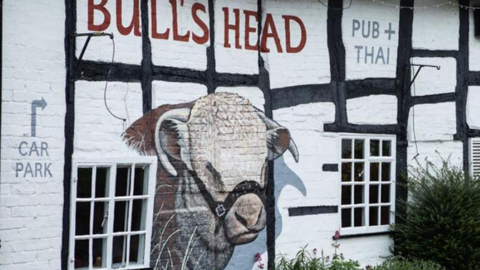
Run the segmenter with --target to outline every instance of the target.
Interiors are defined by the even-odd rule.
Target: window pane
[[[381,225],[386,225],[390,224],[390,206],[382,206],[381,209]]]
[[[93,230],[93,234],[103,234],[107,233],[107,231],[108,223],[107,225],[108,202],[95,202],[94,209],[94,217]]]
[[[91,202],[77,202],[76,205],[76,214],[75,227],[76,235],[88,235],[90,232],[89,228],[90,224],[90,222]]]
[[[123,232],[127,231],[128,227],[127,225],[128,221],[129,202],[125,201],[117,201],[119,202],[115,202],[115,206],[114,225],[114,232]]]
[[[377,185],[370,185],[369,196],[369,203],[374,204],[379,203],[379,186]]]
[[[382,185],[381,190],[381,202],[384,203],[389,203],[390,201],[390,185]]]
[[[389,163],[382,163],[382,181],[390,181],[391,169],[391,164]]]
[[[363,159],[364,157],[364,140],[355,140],[355,159]]]
[[[146,200],[133,200],[132,217],[132,222],[131,231],[136,231],[145,230],[145,222]]]
[[[379,163],[371,163],[370,166],[370,181],[379,181],[379,167],[380,169]]]
[[[112,254],[112,258],[113,268],[119,268],[126,265],[126,253],[127,245],[126,236],[117,236],[113,238]]]
[[[106,268],[107,264],[107,238],[102,238],[100,239],[93,239],[93,257],[92,255],[93,263],[93,268],[96,269],[102,268]]]
[[[354,174],[354,181],[360,182],[364,181],[364,163],[362,162],[360,163],[355,163]]]
[[[370,155],[373,156],[377,157],[380,156],[380,141],[378,140],[371,140],[370,143]]]
[[[354,226],[356,227],[360,227],[364,226],[364,208],[355,208],[354,211]]]
[[[130,167],[118,167],[117,170],[116,179],[115,196],[117,197],[130,195],[128,187],[129,187],[129,182],[131,174],[130,171]]]
[[[77,175],[78,179],[77,184],[77,198],[91,198],[92,188],[92,168],[78,168],[78,172]]]
[[[352,140],[350,139],[343,139],[342,142],[342,158],[347,159],[353,158],[352,157]]]
[[[351,174],[352,176],[352,163],[342,163],[342,182],[350,182],[352,179]]]
[[[146,174],[146,167],[136,167],[135,170],[135,178],[134,195],[138,196],[139,195],[146,195],[148,194],[147,189],[146,178],[145,180]]]
[[[352,186],[348,185],[349,186],[342,186],[342,205],[350,205],[352,200]]]
[[[391,141],[382,141],[382,156],[391,156]]]
[[[130,255],[129,260],[130,264],[142,264],[144,263],[145,235],[141,234],[143,235],[132,235],[130,239]]]
[[[75,243],[74,268],[76,269],[86,267],[88,268],[89,264],[89,240],[76,240]]]
[[[379,215],[379,208],[377,207],[370,207],[369,220],[369,225],[372,226],[376,226],[378,225]]]
[[[348,209],[342,209],[342,226],[343,228],[350,227],[352,226],[351,222],[352,214],[352,209],[350,208],[346,208]]]
[[[108,184],[109,168],[97,168],[96,176],[96,180],[95,197],[98,198],[103,198],[108,197]]]
[[[364,186],[362,185],[356,185],[354,188],[354,193],[355,191],[354,198],[354,203],[357,204],[363,204],[364,202]]]

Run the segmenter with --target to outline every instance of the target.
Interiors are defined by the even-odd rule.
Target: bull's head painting
[[[267,117],[247,100],[235,94],[219,93],[205,96],[191,103],[161,106],[151,111],[138,120],[125,132],[124,137],[127,144],[145,155],[157,155],[160,165],[157,174],[157,188],[155,202],[154,232],[152,242],[152,268],[157,269],[224,269],[232,256],[235,246],[252,242],[266,226],[265,194],[267,165],[269,161],[276,159],[288,150],[298,163],[299,154],[288,130]]]

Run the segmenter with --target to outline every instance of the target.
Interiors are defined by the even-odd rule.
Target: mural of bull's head
[[[289,150],[298,163],[299,154],[288,130],[266,116],[246,99],[235,94],[218,93],[205,96],[192,103],[159,107],[135,122],[125,133],[124,138],[128,144],[143,153],[157,155],[161,165],[157,177],[157,190],[155,211],[161,216],[154,225],[154,230],[162,231],[162,235],[157,235],[161,240],[153,239],[154,249],[153,267],[160,269],[163,258],[174,269],[185,263],[190,267],[200,269],[224,269],[231,257],[235,246],[252,242],[266,225],[265,195],[267,164]],[[177,259],[167,258],[161,250],[166,250]],[[163,235],[168,227],[167,235]]]

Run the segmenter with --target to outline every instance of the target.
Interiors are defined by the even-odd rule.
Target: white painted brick
[[[128,148],[121,138],[122,133],[135,121],[142,116],[142,92],[139,83],[109,83],[107,94],[107,103],[112,113],[121,118],[127,119],[126,123],[113,117],[107,110],[104,103],[104,95],[105,83],[101,82],[77,82],[76,87],[76,95],[75,148],[74,158],[91,158],[92,156],[111,157],[124,157],[139,156],[134,150]]]
[[[268,47],[272,51],[268,54],[262,54],[265,61],[266,66],[270,73],[270,78],[271,88],[278,88],[295,85],[327,83],[330,81],[330,66],[329,53],[327,43],[327,11],[329,10],[316,0],[303,0],[299,1],[268,1],[264,2],[264,7],[265,11],[263,16],[265,19],[265,13],[272,13],[280,39],[285,43],[285,27],[281,16],[286,14],[296,16],[301,18],[306,28],[308,38],[305,48],[299,53],[288,54],[284,53],[277,53],[274,43],[269,38]],[[291,28],[293,33],[292,42],[294,44],[300,40],[300,30]]]
[[[3,3],[3,19],[7,22],[4,27],[2,74],[2,130],[0,190],[0,238],[2,242],[2,249],[0,253],[1,270],[47,269],[54,270],[60,269],[63,203],[63,189],[65,98],[65,82],[66,78],[65,59],[65,8],[64,4],[54,4],[46,0],[34,1],[28,0],[8,1]],[[15,166],[16,162],[52,162],[51,171],[54,176],[45,178],[15,177]],[[23,140],[30,144],[34,142],[46,142],[49,146],[49,156],[38,157],[34,156],[23,157],[18,151],[18,146]],[[33,100],[43,99],[49,104],[44,110],[37,109],[37,138],[31,138],[31,104]],[[50,265],[46,259],[54,257],[57,262]]]
[[[457,83],[457,73],[456,60],[453,58],[413,58],[411,61],[412,64],[423,65],[429,65],[440,66],[440,70],[429,67],[422,68],[411,88],[411,92],[412,96],[421,96],[455,92],[455,90]],[[412,67],[412,72],[411,77],[412,81],[419,67]]]
[[[409,143],[408,152],[408,164],[412,169],[420,167],[426,168],[427,162],[432,164],[438,168],[442,165],[444,161],[447,161],[450,165],[455,166],[463,167],[463,144],[458,141],[451,141],[449,142],[418,142],[417,146],[413,141]],[[417,148],[418,146],[418,154],[417,152]]]
[[[116,1],[107,1],[105,7],[109,12],[111,16],[111,21],[108,28],[104,32],[114,34],[115,46],[115,62],[134,64],[141,64],[142,54],[142,37],[136,36],[132,33],[127,36],[121,35],[117,28],[116,5]],[[112,61],[113,44],[109,37],[104,36],[102,37],[93,37],[90,42],[87,50],[84,56],[84,60],[94,60],[108,62]],[[84,33],[95,32],[88,29],[88,1],[78,1],[77,6],[77,33]],[[122,1],[123,25],[126,26],[130,25],[133,12],[133,1]],[[79,56],[87,37],[79,37],[75,39],[77,43],[76,50],[76,55]],[[95,24],[101,24],[104,18],[101,12],[95,10],[94,15],[94,20]],[[95,1],[95,5],[101,2]],[[141,27],[141,19],[140,21],[140,29]]]
[[[380,5],[369,0],[358,0],[353,2],[351,8],[344,10],[342,23],[343,39],[345,45],[346,55],[346,76],[347,80],[370,78],[371,77],[386,77],[393,78],[396,76],[397,52],[399,32],[399,10],[387,5]],[[354,32],[354,19],[359,23],[360,29]],[[373,33],[374,24],[378,25],[378,36]],[[393,5],[398,5],[400,0],[389,1]],[[389,28],[396,33],[388,34]],[[366,57],[366,52],[375,54]],[[362,48],[355,48],[360,45]]]
[[[423,0],[421,1],[415,1],[412,42],[413,48],[435,50],[458,50],[459,30],[459,7],[455,5],[444,5],[439,8],[421,8],[424,6],[430,6],[440,4],[442,4],[435,0]]]
[[[354,124],[393,124],[397,123],[397,99],[395,96],[385,95],[374,95],[366,97],[351,99],[347,100],[347,112],[348,122]]]
[[[248,74],[258,74],[258,51],[250,50],[245,50],[245,16],[243,13],[244,10],[252,11],[257,13],[257,0],[234,0],[215,5],[215,29],[216,41],[215,45],[216,61],[216,68],[218,72]],[[225,13],[224,8],[228,8],[228,14],[229,24],[234,25],[235,23],[235,16],[234,9],[239,9],[239,19],[240,29],[238,37],[241,49],[237,49],[235,40],[237,36],[234,30],[229,30],[229,40],[230,48],[225,48]],[[249,44],[256,46],[258,39],[258,32],[249,33]],[[254,28],[258,30],[258,22],[252,17],[250,17],[249,27]]]
[[[207,90],[206,86],[198,84],[186,83],[176,83],[160,81],[154,81],[152,86],[153,90],[152,92],[153,98],[152,97],[153,108],[156,108],[162,105],[169,104],[175,104],[191,102],[207,94]]]
[[[473,14],[473,10],[470,10],[469,13],[470,15],[469,20],[470,24],[469,35],[469,64],[470,70],[475,71],[480,71],[480,61],[477,60],[480,59],[480,37],[477,37],[474,35],[475,31],[474,21]]]
[[[414,106],[410,111],[410,116],[408,124],[408,137],[409,141],[415,141],[414,134],[416,135],[416,141],[453,141],[453,136],[456,132],[456,122],[455,103],[451,102],[447,103],[431,104]],[[413,124],[415,121],[415,134],[413,131]]]
[[[480,112],[479,108],[480,104],[480,87],[476,86],[470,86],[468,91],[467,104],[467,122],[470,128],[476,129],[480,129]]]
[[[210,41],[204,44],[197,44],[191,39],[187,42],[173,41],[172,16],[172,7],[168,0],[157,0],[157,17],[158,33],[163,33],[170,28],[169,40],[152,38],[151,40],[152,48],[152,56],[154,64],[160,66],[170,66],[200,70],[206,70],[207,62],[206,48],[210,45]],[[209,27],[208,3],[200,0],[184,0],[184,6],[179,5],[180,1],[177,1],[178,17],[179,34],[185,35],[188,30],[199,35],[204,34],[199,27],[193,21],[191,13],[191,8],[194,3],[202,3],[205,7],[207,12],[198,11],[198,15],[203,22]],[[150,1],[149,10],[153,9]],[[152,27],[150,24],[150,33],[152,33]]]

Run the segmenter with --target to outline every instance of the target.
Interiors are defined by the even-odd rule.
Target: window
[[[72,190],[70,244],[70,269],[140,269],[149,267],[150,244],[153,213],[153,200],[155,188],[156,159],[148,157],[144,157],[133,160],[122,160],[116,163],[108,162],[75,162]]]
[[[474,175],[478,176],[480,173],[480,138],[474,138],[470,139],[470,173],[472,176]]]
[[[394,218],[395,182],[395,137],[391,136],[367,136],[347,135],[341,137],[341,160],[340,164],[341,172],[341,220],[342,234],[352,234],[371,233],[387,231]]]

